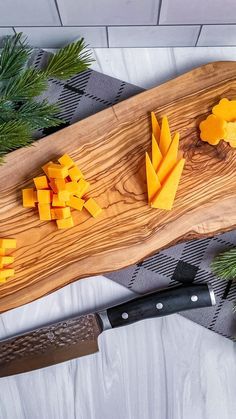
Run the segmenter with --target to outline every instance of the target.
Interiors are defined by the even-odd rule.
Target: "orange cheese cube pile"
[[[172,210],[178,187],[185,163],[185,159],[178,156],[179,152],[179,133],[177,132],[172,139],[167,116],[163,116],[161,127],[159,125],[154,112],[151,113],[152,131],[152,153],[150,158],[148,153],[146,153],[146,173],[147,183],[148,201],[151,207],[166,210]]]
[[[93,198],[89,198],[84,204],[84,206],[91,215],[95,218],[100,214],[102,210]]]
[[[236,100],[229,100],[226,98],[222,98],[219,103],[212,108],[212,113],[206,119],[201,122],[199,126],[200,130],[200,137],[202,141],[207,142],[212,145],[216,145],[222,140],[223,140],[230,144],[231,147],[236,148]]]
[[[57,225],[58,229],[63,229],[73,227],[74,225],[72,217],[71,217],[64,219],[60,219],[56,220]]]
[[[2,282],[6,282],[6,279],[14,275],[15,270],[11,268],[8,266],[14,262],[14,257],[10,256],[6,256],[6,252],[8,249],[12,249],[16,248],[16,240],[14,239],[0,239],[0,283]]]
[[[83,207],[95,218],[103,211],[93,198],[85,199],[84,195],[89,191],[90,186],[89,182],[85,180],[83,174],[68,154],[65,154],[59,158],[57,163],[51,161],[45,164],[42,168],[45,174],[34,178],[33,180],[36,189],[30,188],[22,190],[23,206],[27,208],[34,208],[38,210],[40,220],[45,221],[55,220],[58,229],[61,229],[73,227],[74,224],[71,212],[72,209],[82,211]]]
[[[40,176],[33,179],[35,184],[36,189],[40,189],[39,190],[43,189],[47,189],[49,188],[48,181],[47,177],[44,175],[45,176]]]

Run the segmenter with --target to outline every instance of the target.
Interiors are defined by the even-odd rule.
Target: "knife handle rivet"
[[[196,295],[192,295],[191,297],[191,301],[194,302],[198,301],[198,297]]]
[[[129,315],[128,317],[128,313],[124,312],[123,312],[121,316],[123,320],[124,318],[124,320],[128,319]]]
[[[163,308],[163,304],[161,303],[157,303],[156,306],[157,309],[159,310]]]

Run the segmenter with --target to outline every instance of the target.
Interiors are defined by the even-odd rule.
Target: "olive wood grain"
[[[0,237],[12,237],[17,239],[17,248],[14,252],[16,276],[0,286],[0,312],[4,311],[29,302],[80,278],[114,270],[130,265],[162,248],[187,239],[202,237],[229,230],[236,226],[236,189],[235,184],[236,152],[224,143],[214,147],[199,141],[198,123],[211,111],[212,106],[225,96],[231,99],[236,97],[236,62],[216,62],[196,69],[153,89],[149,90],[62,130],[37,142],[33,146],[10,153],[6,158],[6,162],[0,169]],[[21,198],[21,188],[32,186],[32,178],[41,173],[39,167],[49,160],[57,158],[65,152],[69,153],[78,164],[91,184],[91,194],[103,208],[101,216],[96,220],[89,216],[85,210],[81,212],[73,211],[75,227],[67,230],[57,230],[54,222],[40,222],[36,212],[22,207]],[[172,133],[178,130],[181,136],[180,147],[186,159],[186,164],[173,210],[169,212],[150,208],[147,204],[144,159],[145,151],[150,148],[151,138],[150,113],[153,109],[160,119],[164,114],[168,115]]]

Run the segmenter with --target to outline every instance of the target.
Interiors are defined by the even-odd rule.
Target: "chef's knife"
[[[98,351],[98,345],[97,340],[99,335],[105,330],[116,327],[128,325],[137,321],[155,317],[159,317],[190,309],[210,306],[215,305],[215,298],[213,290],[210,285],[204,284],[179,286],[163,290],[140,297],[100,312],[77,317],[34,330],[30,332],[4,340],[0,342],[0,377],[8,376],[45,367],[62,362],[85,355],[91,354]]]

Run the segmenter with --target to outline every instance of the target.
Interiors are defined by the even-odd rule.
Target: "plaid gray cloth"
[[[216,254],[236,246],[236,230],[215,237],[183,243],[160,252],[142,262],[125,269],[107,274],[106,276],[138,293],[144,293],[164,287],[172,287],[179,283],[193,282],[198,283],[209,281],[212,285],[216,295],[217,303],[215,307],[194,310],[183,313],[182,315],[207,328],[233,340],[236,340],[236,318],[233,312],[233,302],[236,298],[236,282],[222,280],[212,274],[210,268],[210,262]],[[142,91],[142,89],[127,83],[110,77],[91,70],[88,70],[73,77],[66,81],[50,80],[48,91],[41,97],[47,97],[50,102],[58,102],[61,110],[60,115],[65,122],[60,127],[37,131],[37,138],[44,136],[115,104]],[[32,56],[31,63],[40,68],[48,61],[49,53],[38,49]]]

